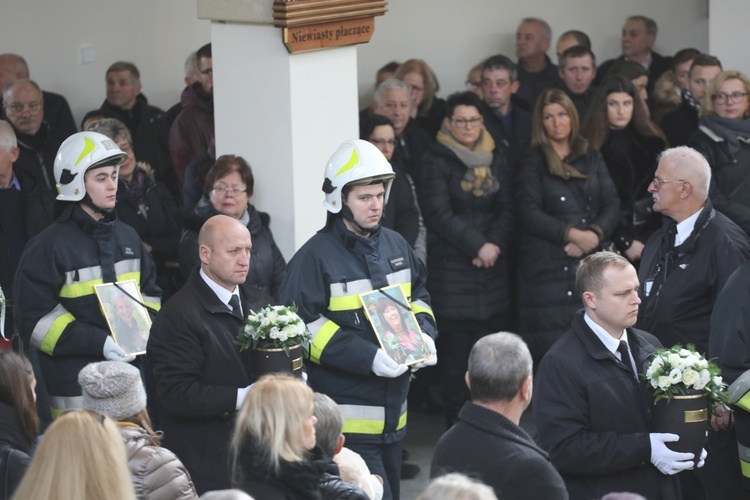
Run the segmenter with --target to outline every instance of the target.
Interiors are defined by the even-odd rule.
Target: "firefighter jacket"
[[[382,227],[368,238],[359,237],[347,229],[340,218],[332,218],[327,226],[308,241],[290,261],[280,295],[282,303],[297,306],[299,315],[306,323],[313,336],[308,366],[309,383],[315,391],[325,393],[335,400],[344,418],[344,431],[348,439],[377,443],[392,443],[404,438],[407,413],[406,401],[409,384],[409,371],[396,378],[378,377],[370,369],[380,344],[365,314],[359,294],[400,283],[422,331],[434,338],[436,334],[434,318],[425,286],[427,273],[406,242],[398,233]]]
[[[133,280],[138,284],[146,306],[154,310],[159,310],[161,293],[155,283],[155,268],[151,257],[144,248],[136,232],[130,227],[112,217],[106,222],[93,220],[76,204],[70,204],[54,223],[28,243],[21,258],[14,283],[16,302],[16,327],[25,345],[39,350],[40,365],[45,385],[49,394],[54,417],[63,409],[81,407],[81,390],[77,382],[78,372],[89,363],[103,360],[103,347],[109,331],[94,289],[94,285],[118,281]]]

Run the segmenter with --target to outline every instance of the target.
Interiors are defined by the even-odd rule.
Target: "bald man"
[[[248,311],[268,306],[273,299],[259,289],[244,283],[249,270],[252,244],[250,233],[239,221],[225,215],[217,215],[208,220],[201,229],[199,236],[200,269],[194,270],[185,286],[166,303],[152,326],[146,354],[152,365],[160,427],[164,430],[164,446],[173,451],[187,467],[199,493],[230,487],[227,463],[229,454],[228,446],[233,430],[233,415],[241,404],[251,383],[255,380],[248,351],[240,352],[234,341]]]
[[[64,139],[78,131],[69,105],[65,97],[59,94],[46,91],[42,91],[44,102],[44,115],[46,120],[52,128],[59,130]],[[22,79],[30,79],[30,73],[28,65],[26,61],[22,56],[10,53],[0,54],[0,92],[4,89],[8,83],[15,80]]]

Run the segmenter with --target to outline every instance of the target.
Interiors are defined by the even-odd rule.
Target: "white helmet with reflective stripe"
[[[95,167],[107,165],[118,166],[127,159],[127,154],[120,150],[118,146],[109,138],[101,133],[87,131],[74,134],[65,140],[60,147],[57,153],[54,164],[54,173],[58,195],[56,200],[67,201],[81,201],[86,194],[84,180],[86,171]]]
[[[347,184],[358,185],[364,185],[373,184],[379,181],[383,182],[385,187],[385,202],[387,202],[392,182],[395,176],[394,172],[390,164],[381,151],[367,140],[351,140],[343,143],[331,157],[326,167],[323,188],[325,195],[324,205],[329,212],[336,214],[342,210],[342,190]]]

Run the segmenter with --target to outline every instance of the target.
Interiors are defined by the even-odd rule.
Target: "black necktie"
[[[233,294],[229,300],[229,304],[232,308],[232,314],[241,319],[242,319],[242,312],[238,296],[234,294]]]
[[[631,360],[627,342],[625,340],[621,340],[618,347],[617,351],[619,352],[622,362],[631,373],[637,378],[637,374],[633,370],[633,366]]]

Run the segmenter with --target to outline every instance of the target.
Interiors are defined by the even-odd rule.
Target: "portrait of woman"
[[[415,329],[415,325],[409,326],[406,321],[408,314],[401,306],[389,298],[381,297],[376,304],[376,312],[379,321],[384,330],[382,340],[387,354],[400,364],[408,364],[429,357],[429,352],[421,338],[421,333]]]

